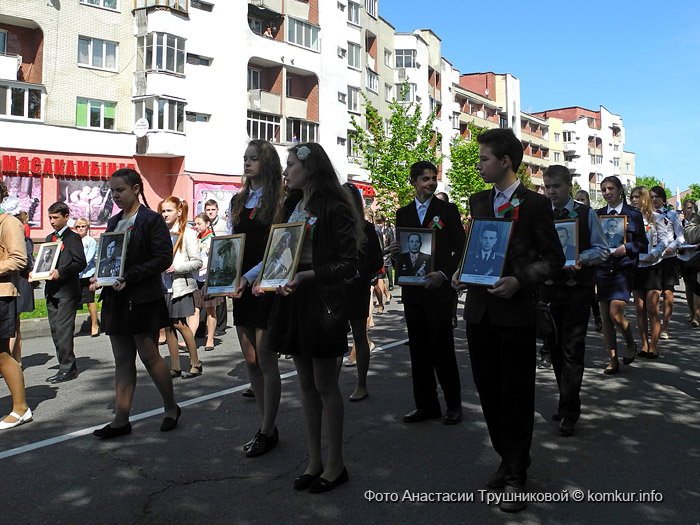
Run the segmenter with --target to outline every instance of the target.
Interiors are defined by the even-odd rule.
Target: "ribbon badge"
[[[510,211],[511,213],[511,218],[515,221],[519,220],[518,219],[519,206],[524,200],[520,200],[518,197],[514,196],[509,203],[505,203],[497,209],[497,213],[499,217],[505,217],[506,213]]]
[[[307,230],[309,233],[311,239],[313,239],[314,232],[318,218],[315,216],[309,216],[307,220]]]
[[[432,218],[432,220],[428,226],[429,228],[433,229],[437,227],[438,229],[442,229],[444,225],[439,216],[437,215]]]
[[[255,206],[251,211],[251,212],[249,215],[249,219],[252,220],[254,219],[257,213],[257,206]]]

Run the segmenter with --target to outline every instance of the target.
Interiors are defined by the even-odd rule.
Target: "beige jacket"
[[[183,237],[183,241],[181,249],[175,252],[173,261],[174,271],[172,285],[172,298],[178,298],[193,292],[197,289],[197,281],[193,274],[202,267],[203,262],[200,254],[197,235],[192,229],[186,228]]]
[[[24,229],[21,222],[13,216],[3,213],[0,216],[0,296],[5,297],[19,296],[18,287],[19,271],[25,267],[27,260],[26,248],[24,238]]]

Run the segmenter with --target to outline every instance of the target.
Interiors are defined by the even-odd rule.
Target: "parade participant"
[[[187,226],[187,217],[188,207],[187,202],[170,195],[158,204],[158,209],[170,230],[172,239],[176,239],[172,250],[173,256],[172,264],[164,272],[163,279],[166,290],[165,296],[171,322],[165,330],[171,361],[171,376],[188,379],[200,376],[203,372],[203,366],[199,359],[193,333],[186,321],[194,312],[194,294],[198,284],[191,274],[201,268],[202,262],[195,232]],[[181,371],[177,338],[173,330],[178,331],[182,336],[190,356],[190,368],[188,372]]]
[[[696,244],[687,244],[679,248],[678,260],[679,266],[679,271],[683,278],[686,299],[689,309],[688,323],[689,321],[693,327],[700,327],[700,301],[695,300],[696,279],[700,262],[700,243]],[[684,228],[689,224],[693,211],[695,200],[691,198],[688,198],[683,201],[683,226]]]
[[[210,228],[211,222],[209,216],[205,213],[201,213],[195,217],[194,223],[197,234],[200,256],[203,264],[198,272],[197,277],[198,293],[194,294],[195,302],[195,314],[191,317],[196,321],[188,323],[190,327],[199,325],[200,309],[206,309],[206,334],[205,351],[210,351],[214,350],[214,338],[216,326],[216,309],[224,300],[222,296],[212,297],[206,297],[201,292],[205,283],[208,268],[209,254],[214,234]]]
[[[503,512],[518,512],[526,507],[525,500],[513,496],[524,493],[530,459],[529,453],[533,435],[536,358],[535,302],[532,296],[537,286],[553,276],[563,267],[565,260],[554,226],[550,200],[528,189],[516,176],[523,154],[522,144],[511,129],[491,129],[478,135],[479,161],[476,167],[485,183],[495,184],[492,189],[479,192],[470,197],[470,209],[474,219],[500,217],[513,219],[512,233],[505,258],[502,276],[492,287],[470,287],[466,295],[464,318],[467,322],[467,338],[474,379],[493,446],[502,459],[500,466],[486,483],[492,489],[503,489],[508,497],[499,504]],[[453,287],[465,288],[457,283],[459,276],[457,271],[453,277]]]
[[[229,223],[227,219],[222,219],[219,215],[219,208],[218,203],[215,199],[210,199],[205,202],[204,210],[211,221],[210,229],[214,232],[214,236],[219,236],[226,235],[229,227]],[[217,324],[214,335],[221,336],[226,333],[227,319],[228,315],[226,298],[216,307]]]
[[[622,363],[629,364],[634,360],[637,350],[632,329],[624,313],[626,303],[629,301],[639,254],[647,249],[647,240],[641,214],[626,203],[624,191],[621,181],[615,176],[607,176],[600,182],[601,194],[608,205],[597,210],[598,216],[607,215],[627,215],[626,243],[620,245],[612,251],[608,260],[598,266],[595,275],[603,322],[603,333],[610,360],[603,373],[610,375],[617,373],[619,369],[615,329],[624,336],[626,348]]]
[[[410,183],[415,189],[415,199],[396,212],[396,228],[430,228],[435,231],[434,270],[426,272],[429,261],[426,254],[420,253],[421,234],[409,234],[408,240],[409,253],[400,254],[401,247],[398,241],[391,245],[392,254],[397,258],[397,273],[414,275],[422,272],[425,279],[425,286],[404,286],[401,291],[408,334],[415,408],[403,417],[403,422],[412,423],[442,417],[442,412],[437,393],[436,374],[444,395],[447,409],[443,421],[446,425],[462,422],[461,387],[454,347],[454,338],[452,326],[452,304],[456,292],[451,288],[449,278],[456,270],[465,244],[465,234],[455,205],[433,197],[437,186],[437,169],[431,162],[419,161],[410,166]]]
[[[253,296],[251,287],[257,276],[253,268],[263,259],[271,224],[281,222],[282,213],[283,185],[281,162],[275,148],[270,142],[263,140],[251,140],[243,156],[244,177],[243,188],[231,201],[229,215],[233,233],[246,234],[245,246],[241,270],[243,274],[233,300],[233,318],[240,346],[244,356],[252,389],[260,413],[260,426],[254,437],[243,446],[248,457],[256,457],[264,454],[276,447],[279,438],[276,423],[281,393],[281,383],[276,351],[269,344],[268,318],[273,295]]]
[[[542,300],[549,303],[557,331],[556,335],[546,340],[559,390],[559,404],[553,419],[559,422],[558,431],[563,436],[573,436],[581,411],[580,391],[583,377],[587,327],[590,315],[589,300],[593,287],[594,266],[608,259],[609,252],[599,220],[590,207],[575,201],[571,198],[572,178],[570,171],[562,165],[552,165],[546,169],[543,175],[546,196],[550,199],[555,219],[574,219],[578,222],[577,239],[568,240],[578,244],[578,257],[568,256],[563,245],[566,260],[576,260],[573,266],[564,266],[553,278],[548,280],[540,287]]]
[[[81,294],[78,305],[79,309],[83,304],[87,304],[91,322],[91,337],[99,337],[99,330],[97,306],[95,302],[95,292],[90,289],[90,278],[95,275],[96,267],[96,262],[97,242],[90,234],[90,223],[87,218],[81,217],[75,221],[74,227],[76,231],[82,239],[84,254],[87,262],[87,266],[79,275],[81,290]]]
[[[126,232],[127,251],[123,275],[111,286],[102,289],[102,328],[109,337],[115,361],[115,383],[116,389],[115,414],[111,423],[93,432],[96,437],[106,439],[130,434],[132,430],[129,418],[136,381],[136,371],[135,360],[137,353],[163,399],[165,414],[160,431],[170,431],[177,427],[181,411],[174,399],[172,381],[167,365],[159,353],[157,343],[158,331],[169,324],[168,310],[163,295],[161,273],[170,266],[172,259],[172,245],[167,227],[161,216],[149,209],[143,191],[143,183],[139,174],[133,169],[126,168],[115,171],[109,179],[109,185],[115,204],[122,211],[109,219],[106,231]],[[97,289],[96,278],[92,277],[92,289]],[[143,207],[139,202],[140,197],[143,201]]]
[[[594,286],[590,302],[591,308],[594,318],[595,331],[602,331],[602,321],[599,303],[597,297],[595,284]],[[575,195],[575,200],[590,207],[591,205],[589,193],[584,190],[578,190]]]

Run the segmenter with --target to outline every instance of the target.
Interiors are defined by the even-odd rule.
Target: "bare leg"
[[[92,302],[87,305],[90,316],[91,322],[91,335],[95,335],[99,332],[98,317],[97,306],[95,302]]]
[[[612,300],[610,303],[610,317],[613,321],[618,331],[622,334],[625,339],[625,342],[628,349],[634,347],[635,344],[632,330],[626,317],[624,312],[626,303],[625,301],[617,300]]]
[[[614,322],[610,315],[611,303],[610,301],[600,301],[600,307],[603,326],[603,333],[606,346],[608,350],[610,361],[609,365],[606,368],[606,370],[617,370],[618,366],[616,347],[616,335]]]
[[[642,350],[648,353],[649,347],[647,319],[646,304],[646,292],[643,290],[635,290],[633,293],[637,320],[638,330],[642,344]]]
[[[660,295],[660,290],[648,290],[646,299],[647,309],[647,313],[649,318],[650,336],[651,338],[649,346],[649,352],[654,353],[658,352],[658,341],[660,333],[659,301]]]
[[[661,330],[663,332],[668,332],[668,329],[673,309],[674,300],[673,295],[673,289],[669,290],[663,290],[664,304],[663,320]]]
[[[172,327],[165,328],[165,339],[167,343],[168,348],[171,362],[171,369],[175,371],[180,371],[181,367],[176,334],[173,331]]]
[[[256,354],[256,346],[257,340],[255,328],[246,326],[236,326],[236,328],[241,349],[245,359],[252,390],[255,394],[255,397],[261,417],[264,417],[264,380],[262,371],[258,365]]]
[[[263,379],[263,404],[261,433],[269,436],[274,433],[276,418],[280,404],[281,392],[281,382],[278,361],[276,353],[269,348],[269,332],[266,330],[256,329],[256,354],[258,366]]]
[[[187,325],[192,333],[194,339],[194,334],[196,334],[199,325],[200,313],[200,309],[195,307],[194,314],[187,319]]]
[[[307,438],[309,450],[309,462],[304,474],[316,475],[320,472],[325,472],[323,468],[321,452],[321,432],[323,408],[320,393],[317,391],[314,379],[314,367],[311,359],[298,357],[294,357],[294,361],[298,374],[301,393],[302,407],[304,412],[307,434]],[[333,362],[333,369],[335,373],[335,360],[328,360]],[[331,481],[336,478],[330,478]]]
[[[207,307],[206,310],[207,314],[206,319],[207,334],[205,346],[210,347],[214,347],[214,335],[216,327],[216,312],[215,307]]]
[[[150,334],[140,334],[133,336],[141,360],[148,372],[154,384],[158,390],[163,400],[165,412],[165,417],[177,418],[177,407],[174,396],[172,381],[167,365],[158,351],[157,338],[156,333]]]
[[[20,315],[18,315],[16,322],[16,335],[9,340],[9,346],[12,356],[15,360],[21,367],[22,355],[21,357],[22,347],[22,341],[21,330]]]
[[[0,371],[7,385],[11,395],[12,401],[12,411],[20,415],[24,415],[29,407],[26,402],[24,381],[22,369],[15,359],[9,354],[9,339],[0,339]],[[3,421],[10,423],[14,423],[18,419],[8,415]]]
[[[353,347],[356,353],[357,370],[358,376],[356,389],[350,397],[352,398],[362,398],[368,394],[366,382],[368,371],[370,358],[369,341],[366,328],[366,319],[354,319],[350,321],[354,343]]]
[[[337,359],[332,358],[312,359],[313,377],[316,391],[320,397],[323,416],[326,420],[326,426],[328,434],[328,460],[323,472],[323,478],[330,481],[337,479],[345,467],[342,454],[343,426],[344,416],[344,405],[341,391],[338,384],[337,376],[335,372]],[[319,425],[322,417],[318,417]]]
[[[196,347],[193,334],[188,325],[183,322],[179,319],[173,320],[173,328],[180,332],[187,347],[190,357],[190,362],[191,372],[196,372],[196,370],[192,370],[193,367],[201,365],[198,356],[197,348]],[[176,352],[177,348],[175,348]]]
[[[371,287],[371,292],[373,292],[377,300],[377,310],[378,314],[382,314],[384,310],[383,299],[384,301],[384,296],[380,290],[379,291],[378,286],[373,286],[375,287]]]
[[[129,415],[136,383],[136,371],[135,360],[137,351],[135,342],[133,337],[129,335],[111,335],[110,339],[115,362],[115,388],[116,392],[115,409],[115,414],[110,427],[117,428],[124,426],[129,423]]]

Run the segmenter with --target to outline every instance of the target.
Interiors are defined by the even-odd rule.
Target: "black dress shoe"
[[[215,330],[215,331],[214,335],[218,337],[226,334],[226,331],[224,330]]]
[[[327,492],[334,489],[336,487],[349,481],[349,476],[346,468],[345,467],[341,474],[333,481],[329,481],[321,477],[312,482],[308,489],[308,492],[313,493],[320,493]]]
[[[132,426],[129,422],[125,425],[120,427],[113,427],[109,424],[100,429],[93,431],[93,435],[98,438],[103,439],[108,439],[125,435],[131,434],[132,430]]]
[[[553,421],[557,421],[557,422],[562,420],[562,416],[557,413],[556,413],[552,415],[551,418]]]
[[[275,448],[278,442],[278,436],[276,432],[272,435],[269,436],[259,431],[254,441],[246,452],[246,456],[250,458],[263,455]]]
[[[410,423],[420,422],[429,419],[434,419],[439,418],[443,415],[439,409],[431,411],[425,410],[427,409],[418,408],[414,410],[403,416],[403,422]]]
[[[463,419],[462,407],[455,409],[448,409],[443,419],[444,425],[452,425],[460,423]]]
[[[249,398],[255,398],[255,396],[254,391],[250,388],[248,388],[242,392],[242,397]]]
[[[293,483],[294,490],[305,490],[309,488],[313,482],[314,482],[322,475],[322,471],[315,475],[308,474],[304,474],[296,478]]]
[[[558,429],[560,435],[566,437],[572,436],[575,431],[575,421],[565,417],[561,419]]]
[[[165,417],[161,425],[160,430],[162,432],[170,431],[176,428],[178,423],[179,418],[181,415],[181,408],[177,405],[177,415],[175,419],[169,417]]]
[[[503,464],[501,464],[496,472],[493,473],[488,479],[486,483],[487,487],[494,489],[503,489],[506,483],[505,480],[505,468]]]
[[[251,440],[244,444],[243,448],[242,446],[244,452],[247,452],[256,440],[261,431],[261,429],[259,429]]]
[[[77,378],[78,376],[77,370],[73,370],[66,372],[60,372],[46,379],[46,381],[52,383],[60,383],[69,381]]]
[[[526,496],[525,485],[515,485],[507,483],[504,488],[503,496],[499,503],[499,509],[504,512],[515,513],[523,510],[526,508],[527,504],[525,497]]]
[[[190,369],[190,371],[182,373],[182,379],[189,379],[201,376],[203,372],[203,366],[200,362],[200,365],[192,365]],[[192,372],[192,370],[193,369],[196,371]]]

